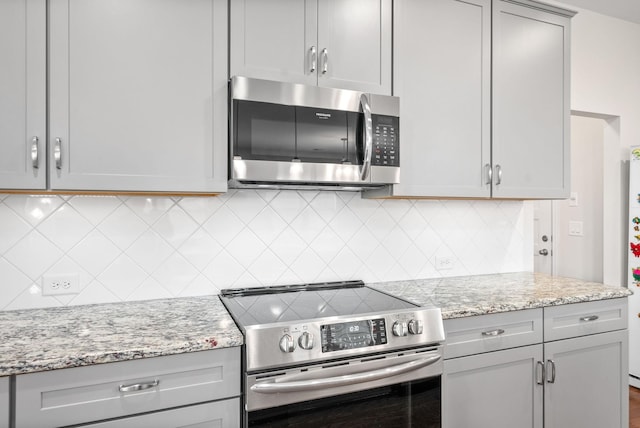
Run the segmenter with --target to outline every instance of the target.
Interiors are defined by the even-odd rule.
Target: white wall
[[[568,200],[556,201],[554,205],[556,224],[554,235],[554,256],[556,260],[556,275],[596,282],[602,282],[603,276],[603,156],[604,148],[604,121],[600,119],[576,116],[571,117],[571,190],[577,197],[573,204]],[[582,236],[569,235],[569,222],[582,222]]]
[[[350,279],[363,279],[368,282],[531,270],[531,220],[522,201],[456,201],[362,200],[357,193],[343,192],[231,191],[216,198],[197,197],[33,196],[0,194],[0,310],[198,295],[216,293],[222,288]],[[82,290],[79,295],[54,297],[41,295],[42,274],[62,274],[79,272]],[[435,270],[435,257],[450,256],[455,267],[450,270]]]
[[[572,21],[571,48],[571,109],[578,114],[600,117],[606,120],[604,132],[604,203],[603,222],[605,226],[603,246],[603,281],[608,284],[626,286],[626,197],[626,162],[628,158],[628,147],[640,142],[640,67],[640,25],[578,8],[559,2],[552,3],[579,11]]]

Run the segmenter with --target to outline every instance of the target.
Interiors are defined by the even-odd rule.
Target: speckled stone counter
[[[217,296],[153,300],[106,304],[0,312],[0,376],[88,365],[238,346],[243,345],[243,337]]]
[[[375,283],[366,284],[369,286],[423,306],[433,306],[441,308],[444,319],[454,318],[558,305],[625,297],[633,293],[625,287],[610,286],[573,279],[534,273],[507,273],[486,275]]]

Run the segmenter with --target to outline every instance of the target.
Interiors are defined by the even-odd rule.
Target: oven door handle
[[[397,365],[371,371],[326,378],[285,382],[264,382],[253,385],[250,389],[255,392],[270,394],[272,393],[295,392],[322,389],[343,386],[372,381],[395,376],[416,370],[435,363],[442,358],[439,354],[427,358],[423,358]]]

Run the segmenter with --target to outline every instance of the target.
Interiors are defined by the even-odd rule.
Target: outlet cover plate
[[[73,273],[69,274],[59,274],[43,275],[42,282],[42,295],[61,295],[78,294],[80,291],[80,282],[78,273]]]

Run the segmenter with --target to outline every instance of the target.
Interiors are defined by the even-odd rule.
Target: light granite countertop
[[[0,377],[42,371],[237,346],[243,345],[243,337],[217,296],[196,297],[11,311],[0,311]],[[625,288],[533,273],[512,273],[448,278],[372,283],[366,285],[424,306],[440,307],[445,319],[623,297],[633,294]]]
[[[210,296],[142,301],[0,312],[0,376],[81,366],[237,346],[243,345],[243,337],[218,297]]]
[[[522,272],[518,273],[497,274],[418,280],[371,283],[366,285],[423,306],[441,307],[443,319],[458,318],[462,317],[575,303],[626,297],[633,294],[628,288],[606,285],[567,278],[535,273]]]

